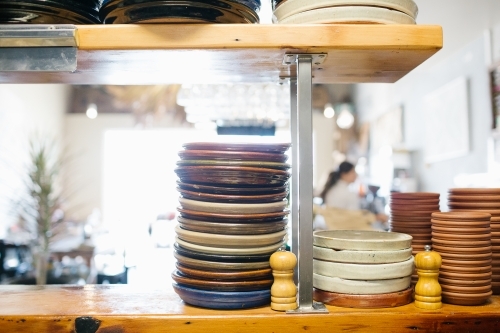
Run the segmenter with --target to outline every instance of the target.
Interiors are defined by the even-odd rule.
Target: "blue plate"
[[[256,291],[238,292],[208,291],[191,288],[174,283],[173,286],[174,290],[186,304],[212,309],[243,309],[256,307],[260,306],[269,305],[271,296],[270,289]]]

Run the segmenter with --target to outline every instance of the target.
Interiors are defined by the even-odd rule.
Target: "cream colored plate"
[[[216,262],[194,259],[186,257],[174,252],[174,257],[182,264],[189,267],[197,269],[213,269],[221,271],[228,270],[244,270],[261,269],[270,267],[269,262],[270,261],[258,262]]]
[[[413,0],[313,0],[315,1],[307,0],[288,0],[276,8],[273,19],[276,23],[292,15],[311,10],[322,8],[345,6],[365,6],[380,7],[399,11],[404,13],[415,19],[416,19],[418,12],[418,8],[416,4]]]
[[[244,203],[221,203],[207,202],[188,199],[180,197],[179,202],[184,209],[203,212],[226,214],[243,214],[266,213],[270,213],[283,211],[287,205],[287,200],[283,200],[278,202],[254,204]]]
[[[349,263],[382,264],[400,262],[405,261],[411,258],[413,249],[409,248],[401,250],[385,251],[362,251],[338,250],[314,246],[313,249],[313,255],[315,259],[320,259],[326,261]]]
[[[191,243],[183,240],[176,236],[175,239],[178,244],[183,247],[187,249],[199,252],[209,253],[213,254],[236,255],[248,255],[265,254],[274,252],[282,246],[284,242],[283,241],[270,245],[261,247],[247,248],[228,248],[205,246]]]
[[[362,280],[351,280],[324,276],[317,274],[313,274],[313,287],[326,291],[338,293],[363,295],[372,294],[379,294],[390,293],[404,290],[410,287],[411,280],[411,276],[397,279],[379,280],[364,281]]]
[[[412,236],[400,233],[376,231],[348,230],[327,230],[325,231],[318,231],[314,232],[313,243],[316,246],[341,250],[366,250],[370,251],[377,250],[396,250],[407,249],[411,247]]]
[[[410,259],[403,262],[384,264],[358,264],[338,263],[319,260],[313,260],[313,272],[320,275],[331,277],[335,277],[354,280],[383,280],[399,278],[410,276],[414,270],[414,261],[412,257]]]
[[[345,6],[343,7],[333,7],[316,9],[298,13],[290,16],[278,22],[280,24],[304,24],[355,23],[359,23],[364,24],[368,23],[381,24],[416,24],[415,19],[404,13],[398,11],[375,7],[361,6]]]
[[[181,228],[178,224],[175,229],[178,238],[191,243],[199,245],[238,248],[252,248],[265,246],[275,244],[282,241],[287,231],[283,230],[275,233],[254,235],[236,235],[214,234],[190,231]]]

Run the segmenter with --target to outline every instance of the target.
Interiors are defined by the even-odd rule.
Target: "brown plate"
[[[411,200],[405,199],[400,199],[392,198],[390,201],[391,206],[393,204],[401,205],[401,204],[405,205],[409,205],[413,204],[418,205],[439,205],[440,202],[439,199],[409,199]]]
[[[431,218],[428,214],[428,216],[400,216],[392,214],[391,215],[391,220],[396,220],[400,222],[430,222]]]
[[[494,231],[491,232],[491,237],[494,238],[498,238],[496,239],[500,238],[500,232]]]
[[[194,159],[199,160],[203,159],[214,160],[247,160],[264,161],[283,162],[287,162],[288,156],[284,154],[269,153],[261,152],[234,151],[214,150],[183,150],[178,152],[181,159]]]
[[[468,248],[472,247],[476,248],[485,247],[489,247],[491,250],[491,241],[489,240],[471,240],[469,239],[465,241],[466,240],[459,241],[449,240],[445,240],[434,238],[432,238],[433,245],[444,246],[454,247],[461,248]]]
[[[490,234],[492,230],[488,227],[468,228],[445,227],[438,226],[434,224],[432,224],[432,231],[435,231],[444,233],[463,234],[461,233],[468,234],[472,234],[470,233],[479,234]]]
[[[430,229],[431,231],[430,226],[427,228],[418,227],[414,227],[410,225],[406,225],[402,227],[397,224],[395,225],[391,224],[391,231],[396,232],[404,233],[414,235],[421,236],[425,235],[425,236],[430,238],[431,236]],[[427,233],[423,234],[424,231],[429,231],[429,233]]]
[[[459,253],[460,254],[447,252],[442,252],[436,251],[441,255],[442,259],[459,260],[465,260],[463,261],[470,260],[491,260],[492,258],[490,253],[475,254],[471,254]]]
[[[288,209],[282,212],[278,212],[258,214],[223,214],[202,212],[182,209],[180,206],[176,209],[180,212],[181,216],[190,219],[203,221],[224,222],[236,223],[253,222],[260,222],[273,221],[284,218],[289,214]]]
[[[478,227],[481,228],[485,228],[490,227],[490,222],[488,221],[445,221],[441,220],[431,219],[432,224],[439,227],[452,228],[474,228]]]
[[[478,220],[487,220],[489,221],[491,216],[487,213],[472,211],[467,211],[463,212],[459,211],[454,211],[452,212],[435,212],[432,214],[432,218],[438,220],[452,221],[457,220],[475,221]]]
[[[184,276],[180,271],[174,271],[171,275],[172,279],[177,283],[183,285],[203,290],[222,291],[242,291],[261,290],[270,288],[274,280],[271,278],[260,280],[227,281],[217,281],[200,279],[187,276]]]
[[[466,247],[446,246],[438,245],[433,243],[432,247],[436,251],[440,253],[444,252],[451,253],[466,253],[470,254],[472,253],[476,254],[491,253],[491,246],[473,247]]]
[[[478,286],[491,285],[492,280],[490,279],[476,280],[478,279],[470,280],[462,280],[448,279],[439,277],[439,282],[443,284],[444,283],[451,285],[473,286]]]
[[[449,195],[448,198],[449,201],[460,202],[478,202],[493,201],[500,202],[500,194],[498,195],[472,195],[474,196],[468,195]]]
[[[179,188],[176,189],[184,198],[189,199],[209,202],[224,203],[266,203],[282,201],[284,199],[288,196],[288,191],[273,194],[245,195],[230,195],[216,194],[206,193],[194,191],[190,191]]]
[[[423,211],[416,211],[396,210],[391,210],[391,217],[399,218],[403,218],[404,219],[410,217],[431,218],[431,214],[436,211],[435,210]]]
[[[230,186],[221,184],[213,185],[205,185],[190,183],[185,183],[177,180],[178,187],[188,191],[208,193],[218,194],[237,195],[249,195],[270,194],[274,194],[281,193],[289,190],[287,185],[280,186],[260,187],[252,187]]]
[[[442,295],[442,302],[448,304],[458,305],[465,306],[476,306],[485,304],[488,301],[489,297],[471,298],[458,297]]]
[[[176,265],[177,270],[186,276],[203,279],[212,280],[218,280],[225,281],[229,280],[258,279],[263,279],[265,280],[272,279],[272,269],[270,268],[261,269],[253,270],[231,271],[220,271],[202,270],[198,269],[190,268],[181,264],[177,262]]]
[[[452,209],[453,212],[457,212],[461,213],[466,212],[475,213],[490,214],[490,217],[495,217],[500,216],[500,209],[479,208],[473,208],[461,209],[456,208]]]
[[[492,216],[490,220],[492,222],[500,222],[500,217],[494,217]]]
[[[264,261],[260,262],[219,262],[203,260],[199,259],[195,259],[183,256],[174,251],[174,257],[184,266],[196,269],[206,270],[227,271],[236,271],[247,270],[262,269],[269,268],[269,260]]]
[[[440,271],[440,277],[459,280],[469,280],[469,281],[473,279],[491,279],[492,275],[492,273],[491,272],[479,273],[474,273],[454,272]]]
[[[480,267],[483,266],[491,266],[492,262],[491,257],[490,258],[481,260],[470,260],[452,259],[442,258],[442,265],[449,266],[454,266],[452,267],[461,266],[467,267],[476,266]]]
[[[440,195],[439,193],[419,192],[399,193],[401,192],[392,192],[391,194],[391,198],[396,199],[408,200],[417,199],[439,199]]]
[[[287,218],[280,221],[259,223],[224,223],[200,221],[189,219],[179,216],[178,219],[181,228],[192,231],[217,234],[240,235],[252,235],[274,233],[285,229],[288,223]]]
[[[200,150],[233,151],[256,152],[279,153],[284,153],[291,147],[291,143],[240,143],[218,142],[188,142],[190,143],[185,143],[181,146],[187,150]]]
[[[492,266],[491,265],[485,266],[480,266],[476,264],[472,264],[469,266],[457,266],[453,265],[451,266],[443,264],[442,263],[440,270],[443,271],[453,272],[476,273],[484,273],[491,272],[492,268]]]
[[[182,182],[202,184],[223,184],[235,186],[281,186],[286,183],[290,176],[289,172],[281,170],[260,168],[246,167],[207,166],[183,166],[173,169]]]
[[[390,207],[392,212],[397,211],[425,211],[423,212],[432,211],[439,211],[439,205],[417,205],[412,202],[413,203],[403,204],[395,204],[391,203]]]
[[[432,232],[432,237],[436,239],[443,240],[461,240],[464,242],[466,242],[470,240],[473,241],[484,241],[486,240],[491,241],[491,235],[487,234],[462,234],[448,233],[436,232]]]
[[[424,231],[425,230],[430,231],[431,229],[432,224],[428,222],[407,222],[391,221],[390,224],[391,226],[403,229],[410,229],[414,230],[417,229],[421,230],[420,232]]]
[[[461,286],[457,285],[441,284],[442,290],[443,291],[448,292],[452,292],[468,294],[477,294],[486,293],[490,291],[491,291],[491,284],[487,285],[479,286]]]
[[[402,306],[411,303],[413,299],[413,287],[402,291],[391,293],[367,295],[359,295],[345,294],[329,292],[314,288],[313,291],[313,300],[334,306],[353,308],[384,308]]]
[[[500,208],[500,204],[497,202],[457,202],[449,201],[448,204],[449,207],[461,209],[476,208],[489,208],[498,209]]]
[[[453,194],[454,195],[500,195],[500,188],[451,188],[453,189],[449,189],[449,193]]]

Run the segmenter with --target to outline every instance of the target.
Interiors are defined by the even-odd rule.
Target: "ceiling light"
[[[342,129],[348,129],[352,127],[354,123],[354,117],[353,115],[348,109],[344,108],[340,113],[337,119],[337,125]]]
[[[324,109],[324,116],[329,119],[333,118],[335,116],[335,112],[333,107],[331,103],[326,103]]]
[[[97,107],[96,104],[92,103],[88,105],[86,112],[87,117],[90,119],[95,119],[98,115]]]

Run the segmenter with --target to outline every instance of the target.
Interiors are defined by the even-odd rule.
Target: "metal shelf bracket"
[[[72,25],[0,25],[0,71],[41,72],[74,72],[77,67],[77,48],[78,44],[76,30],[76,26]]]

